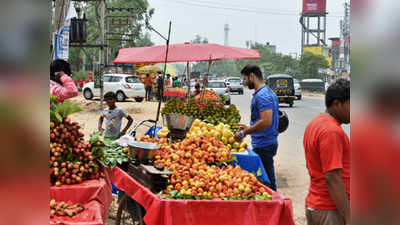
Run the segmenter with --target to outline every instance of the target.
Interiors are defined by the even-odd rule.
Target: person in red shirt
[[[146,74],[146,79],[145,77],[144,81],[145,88],[146,94],[145,93],[146,101],[150,101],[151,97],[152,89],[152,80],[149,74]]]
[[[350,124],[350,81],[343,79],[338,79],[328,87],[325,97],[326,112],[318,115],[307,125],[304,135],[303,142],[307,167],[311,180],[308,194],[306,198],[306,217],[308,225],[346,225],[350,223],[350,142],[348,137],[341,127],[341,124]]]

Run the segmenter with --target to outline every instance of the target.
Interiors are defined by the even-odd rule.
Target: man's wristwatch
[[[243,139],[245,136],[243,131],[240,131],[239,133],[239,137]]]

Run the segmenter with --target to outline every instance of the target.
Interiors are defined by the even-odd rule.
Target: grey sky
[[[229,35],[229,46],[246,47],[245,43],[247,39],[263,43],[269,42],[277,47],[277,51],[286,54],[300,52],[301,40],[301,27],[298,21],[302,6],[302,0],[202,0],[195,1],[191,0],[148,0],[150,7],[155,8],[155,13],[151,21],[152,26],[161,33],[166,36],[168,32],[168,24],[171,19],[172,23],[171,43],[181,43],[192,40],[198,34],[203,37],[207,37],[210,43],[224,44],[224,24],[227,22],[230,28]],[[327,9],[328,13],[327,24],[327,38],[332,37],[339,37],[339,22],[344,13],[343,4],[345,0],[327,0]],[[152,41],[156,44],[165,44],[165,41],[152,31],[151,35]],[[242,11],[232,10],[227,8],[238,9]]]

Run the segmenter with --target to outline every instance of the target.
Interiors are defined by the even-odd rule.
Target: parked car
[[[241,96],[243,93],[243,89],[244,91],[243,85],[243,81],[238,77],[229,77],[231,78],[227,78],[225,81],[227,84],[230,90],[230,92],[238,92]]]
[[[294,84],[292,76],[285,74],[274,74],[276,75],[272,75],[268,76],[265,82],[276,94],[278,98],[280,103],[287,103],[291,107],[293,106],[295,97],[295,93]]]
[[[142,102],[145,96],[145,89],[144,85],[140,80],[140,79],[134,76],[123,74],[104,74],[104,94],[110,91],[116,93],[117,101],[123,101],[127,98],[134,98],[138,102]],[[94,88],[94,82],[88,82],[83,87],[83,94],[86,99],[91,99],[94,97],[100,97],[100,88]]]
[[[226,100],[225,104],[228,105],[232,104],[231,103],[231,100],[230,93],[229,89],[224,80],[211,80],[213,81],[209,81],[207,88],[208,89],[210,89],[217,93],[218,95],[222,95],[225,96]]]
[[[297,79],[293,79],[294,83],[295,92],[295,96],[296,96],[298,100],[301,100],[302,96],[302,89],[300,84],[298,80]]]

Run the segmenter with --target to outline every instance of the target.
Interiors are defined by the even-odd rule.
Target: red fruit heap
[[[92,146],[83,140],[83,133],[79,131],[80,127],[76,122],[71,122],[67,117],[61,124],[53,121],[50,122],[50,167],[49,171],[50,175],[50,180],[52,185],[60,186],[62,184],[76,184],[89,179],[97,179],[100,177],[99,166],[95,161],[95,157],[91,151]]]
[[[233,157],[227,148],[220,142],[212,138],[198,137],[188,138],[177,144],[169,145],[165,139],[153,139],[146,136],[138,140],[152,142],[161,146],[161,149],[155,157],[155,164],[162,164],[174,174],[170,178],[168,187],[164,191],[164,195],[173,198],[212,199],[260,199],[267,200],[271,198],[269,194],[264,187],[257,180],[255,176],[242,169],[238,166],[234,168],[232,165],[224,166],[220,168],[215,165],[210,165],[210,163],[219,162],[225,162]],[[175,195],[171,195],[174,191]]]
[[[196,100],[201,98],[206,101],[219,101],[220,99],[218,95],[218,94],[211,90],[205,90],[200,93],[200,94],[195,97],[196,99]]]
[[[57,202],[53,199],[51,199],[50,202],[50,218],[52,218],[55,216],[67,216],[72,217],[78,214],[83,211],[84,211],[84,207],[78,203],[76,204],[69,204],[62,201],[63,202]]]

